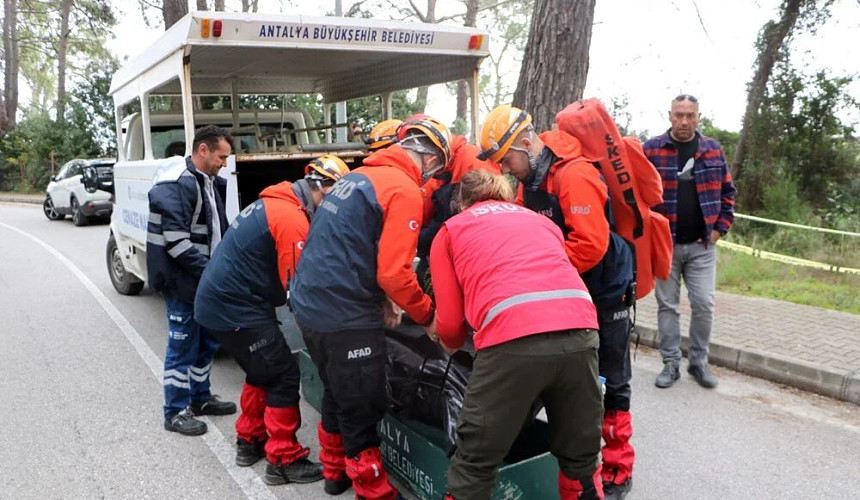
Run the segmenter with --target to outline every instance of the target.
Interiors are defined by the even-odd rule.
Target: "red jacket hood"
[[[365,158],[362,165],[368,167],[387,166],[392,167],[402,171],[420,187],[422,183],[421,173],[419,168],[405,150],[400,146],[396,144],[384,149],[378,151]]]
[[[582,147],[580,141],[574,136],[562,131],[548,131],[539,135],[542,142],[557,156],[564,161],[578,160],[591,161],[583,157]]]
[[[292,187],[292,183],[288,181],[283,181],[279,183],[265,188],[260,194],[260,198],[269,198],[278,199],[291,202],[305,209],[304,205],[294,193]]]

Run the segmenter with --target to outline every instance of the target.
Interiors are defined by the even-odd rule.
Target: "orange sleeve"
[[[457,278],[453,263],[450,246],[450,239],[447,227],[443,225],[433,241],[430,253],[430,266],[434,292],[437,299],[436,306],[437,315],[436,320],[437,333],[442,342],[449,348],[460,348],[465,343],[467,332],[464,303],[464,294]]]
[[[569,230],[566,236],[565,247],[569,259],[580,274],[594,267],[605,256],[609,243],[609,225],[604,212],[604,207],[608,199],[607,189],[598,172],[594,167],[586,163],[572,163],[554,175],[561,175],[558,184],[558,195],[566,226]]]
[[[519,206],[524,206],[523,187],[523,183],[521,182],[517,182],[517,186],[515,200],[515,204]]]
[[[289,280],[295,275],[295,271],[309,228],[309,223],[303,210],[292,204],[284,202],[274,202],[272,211],[267,208],[266,214],[270,231],[275,241],[277,256],[279,276],[282,284],[287,288]]]
[[[416,255],[419,230],[422,223],[422,198],[418,188],[391,183],[376,196],[383,210],[383,226],[378,246],[377,265],[377,281],[382,290],[415,321],[421,325],[429,321],[433,310],[432,300],[422,291],[413,268],[413,260]]]

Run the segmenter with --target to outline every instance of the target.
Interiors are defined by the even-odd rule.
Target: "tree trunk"
[[[185,15],[189,12],[187,0],[163,0],[163,5],[162,7],[165,30],[169,29],[174,24]]]
[[[241,3],[242,12],[257,12],[258,8],[258,0],[242,0]]]
[[[224,1],[225,0],[215,0],[214,3],[214,10],[216,11],[223,12],[225,8]]]
[[[768,82],[775,64],[780,58],[783,46],[791,34],[806,0],[785,0],[782,6],[779,22],[768,21],[762,29],[758,43],[759,52],[757,57],[755,74],[749,86],[748,99],[743,120],[742,130],[737,145],[731,168],[733,178],[737,180],[741,177],[744,159],[751,139],[753,126],[765,96]]]
[[[4,15],[3,38],[5,59],[4,64],[4,87],[3,91],[4,119],[0,132],[8,132],[16,126],[16,116],[18,105],[19,48],[17,33],[17,18],[18,10],[17,0],[4,0]]]
[[[457,98],[456,117],[470,124],[468,118],[469,86],[466,81],[460,80],[457,84]],[[475,27],[477,18],[479,4],[479,0],[465,0],[466,12],[464,20],[464,26],[469,27]]]
[[[513,101],[514,105],[531,113],[535,128],[539,131],[550,130],[555,114],[568,104],[582,98],[589,65],[589,50],[591,38],[595,0],[536,0],[519,80]]]
[[[429,88],[428,86],[423,86],[418,88],[417,92],[416,105],[418,113],[424,113],[426,107]],[[423,22],[430,23],[436,23],[435,12],[436,0],[427,0],[427,11],[423,18]]]
[[[201,11],[208,11],[207,0],[197,0],[196,3],[196,10]]]
[[[60,14],[60,27],[59,40],[57,52],[57,66],[58,70],[57,77],[57,114],[56,118],[58,123],[63,123],[65,118],[66,84],[66,74],[68,43],[70,34],[69,21],[73,0],[62,0]]]

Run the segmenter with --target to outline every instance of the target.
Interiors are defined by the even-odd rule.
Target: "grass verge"
[[[790,265],[758,258],[745,254],[725,249],[718,248],[717,289],[726,292],[781,300],[857,314],[860,314],[860,276],[826,271]]]

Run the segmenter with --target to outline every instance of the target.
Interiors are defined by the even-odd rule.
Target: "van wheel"
[[[136,295],[142,290],[144,283],[127,271],[122,260],[114,235],[111,234],[107,243],[106,258],[109,275],[113,286],[121,295]]]
[[[43,203],[43,211],[45,215],[49,220],[53,221],[62,220],[65,216],[57,211],[54,205],[53,201],[49,195],[47,195]]]
[[[88,217],[81,212],[79,202],[73,195],[70,202],[71,206],[73,224],[78,227],[87,225],[89,221]]]

